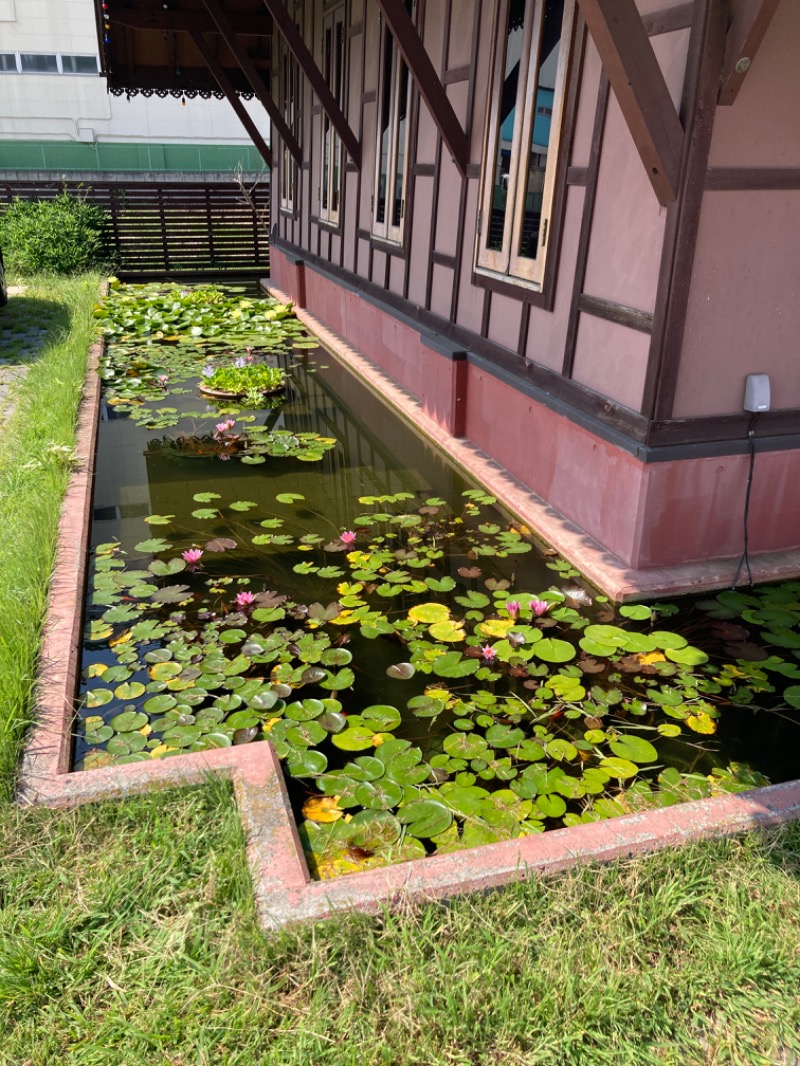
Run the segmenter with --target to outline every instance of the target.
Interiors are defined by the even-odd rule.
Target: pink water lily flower
[[[168,383],[169,379],[168,375],[164,374],[158,376],[159,383],[162,387],[166,387],[167,383]]]
[[[218,434],[224,434],[229,427],[227,422],[224,422],[216,424],[215,429]]]
[[[541,600],[535,600],[530,602],[530,607],[535,616],[539,617],[545,614],[550,608],[552,606],[549,602]]]
[[[204,553],[202,549],[196,548],[192,548],[182,552],[182,557],[188,564],[193,566],[199,563],[200,560]]]
[[[356,533],[352,531],[343,531],[340,535],[340,539],[343,544],[349,545],[354,543],[356,539]]]
[[[239,591],[235,598],[235,602],[238,607],[246,607],[251,605],[255,601],[255,596],[252,592],[246,591]]]
[[[521,605],[519,601],[513,600],[508,600],[505,604],[505,608],[511,618],[515,620],[518,616],[521,609]]]
[[[486,645],[481,648],[481,655],[484,661],[489,663],[494,661],[496,658],[496,651],[492,646]]]

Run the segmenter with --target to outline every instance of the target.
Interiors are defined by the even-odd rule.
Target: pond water
[[[701,796],[800,776],[800,581],[765,590],[728,592],[699,601],[615,608],[497,506],[489,491],[466,480],[330,355],[316,348],[291,318],[278,318],[274,337],[259,316],[274,305],[241,291],[227,292],[224,306],[195,292],[130,286],[116,292],[132,307],[157,307],[156,318],[131,314],[112,336],[100,430],[75,767],[85,769],[271,739],[282,758],[312,872],[323,877]],[[281,367],[286,372],[286,390],[264,399],[209,401],[198,391],[214,367],[231,368],[237,360],[245,367]],[[240,302],[249,325],[234,336],[227,327]]]

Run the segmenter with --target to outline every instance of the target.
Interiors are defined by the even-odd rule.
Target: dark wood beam
[[[213,50],[204,36],[200,31],[190,30],[190,35],[194,43],[225,96],[256,147],[264,159],[268,167],[272,169],[272,156],[270,150],[234,88]]]
[[[217,0],[203,0],[207,10],[216,24],[217,28],[251,85],[256,96],[267,111],[274,127],[298,164],[302,166],[302,152],[296,139],[284,120],[255,64],[232,27],[231,22]]]
[[[652,186],[660,203],[664,205],[676,201],[684,137],[683,128],[634,0],[577,0]]]
[[[360,170],[361,160],[361,147],[324,77],[282,0],[262,0],[289,48],[306,76],[342,142],[349,156]]]
[[[469,141],[456,115],[445,89],[421,40],[403,0],[377,0],[390,30],[423,99],[460,173],[465,177],[469,158]]]
[[[725,106],[732,105],[751,66],[781,0],[733,0],[732,17],[726,40],[726,50],[722,80],[718,103]]]
[[[171,31],[185,31],[216,32],[216,25],[210,15],[201,11],[196,11],[153,9],[131,9],[121,8],[115,10],[113,16],[114,24],[138,30]],[[272,22],[268,15],[242,15],[231,13],[229,17],[234,32],[244,35],[271,37],[273,31]]]

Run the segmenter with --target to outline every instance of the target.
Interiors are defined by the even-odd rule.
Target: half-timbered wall
[[[609,96],[596,50],[579,23],[573,48],[573,81],[566,133],[570,143],[564,193],[564,218],[556,274],[542,300],[542,295],[474,275],[475,230],[487,112],[494,4],[491,0],[417,0],[417,25],[457,115],[470,134],[470,165],[464,181],[443,147],[427,107],[413,94],[406,224],[403,245],[391,245],[370,237],[380,42],[379,11],[373,0],[347,0],[348,120],[362,142],[361,171],[348,161],[345,169],[342,217],[337,227],[319,221],[320,137],[322,110],[304,81],[302,196],[292,215],[282,214],[277,225],[279,237],[472,334],[637,413],[641,412],[667,210],[658,205],[614,98]],[[686,5],[680,6],[676,17],[652,21],[656,52],[676,104],[681,104],[689,37]],[[295,9],[304,16],[304,36],[320,62],[322,13],[337,5],[321,0],[309,0]],[[662,6],[654,0],[639,0],[644,14]]]
[[[544,291],[485,276],[474,268],[497,0],[416,0],[414,17],[425,47],[469,142],[469,163],[462,177],[416,89],[412,93],[403,243],[392,245],[371,235],[381,32],[377,0],[344,0],[347,34],[347,117],[361,147],[361,166],[346,158],[339,223],[319,219],[321,107],[303,79],[302,169],[294,212],[276,212],[272,280],[416,395],[447,432],[466,436],[631,567],[646,568],[738,555],[747,460],[747,417],[741,410],[745,374],[770,372],[778,411],[761,419],[762,476],[755,486],[752,551],[800,549],[800,520],[784,489],[800,475],[800,450],[785,438],[800,428],[800,365],[792,346],[800,332],[796,248],[800,222],[800,67],[800,7],[785,0],[733,107],[715,108],[728,10],[719,0],[637,0],[655,54],[686,133],[678,202],[660,207],[591,38],[578,15],[565,103],[563,145]],[[296,12],[306,40],[321,65],[321,26],[332,0],[297,0]],[[466,353],[466,370],[454,370],[459,352]],[[305,263],[303,292],[296,261]]]

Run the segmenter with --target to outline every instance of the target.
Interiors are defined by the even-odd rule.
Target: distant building
[[[209,173],[230,172],[240,163],[245,173],[261,172],[264,162],[227,102],[190,93],[141,96],[112,95],[100,73],[97,27],[93,0],[0,0],[0,172],[56,171],[60,173],[107,171]],[[259,128],[269,140],[269,120],[258,102],[244,102]]]

